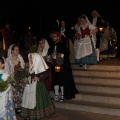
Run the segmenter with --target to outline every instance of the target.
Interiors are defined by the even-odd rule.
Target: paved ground
[[[98,114],[86,112],[69,110],[60,109],[56,109],[56,114],[55,114],[49,118],[42,119],[45,120],[120,120],[120,117],[115,116],[105,115]],[[17,119],[18,118],[17,120],[23,120],[20,116],[21,115],[17,115]]]
[[[100,61],[98,65],[116,65],[120,66],[120,58],[110,58],[112,59],[104,60]]]

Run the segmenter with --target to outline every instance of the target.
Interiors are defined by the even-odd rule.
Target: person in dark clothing
[[[64,44],[65,45],[66,45],[69,51],[68,55],[69,54],[70,63],[75,63],[75,58],[74,49],[74,45],[72,44],[74,44],[73,40],[73,36],[72,31],[70,28],[69,26],[68,28],[68,24],[67,26],[65,20],[61,20],[60,25],[60,30],[59,30],[61,35],[61,39]]]
[[[59,32],[54,32],[53,34],[52,32],[52,37],[54,44],[52,47],[51,45],[48,51],[49,58],[51,59],[52,76],[52,83],[54,88],[55,94],[55,98],[54,96],[53,101],[58,101],[63,102],[65,97],[65,99],[70,99],[75,98],[75,94],[79,93],[78,92],[78,91],[75,86],[74,80],[71,67],[69,57],[68,50],[66,46],[67,45],[64,45],[61,39],[61,37]],[[59,89],[61,92],[61,96],[59,96]]]
[[[92,21],[91,19],[92,24],[96,26],[98,28],[98,32],[96,34],[96,52],[97,58],[97,62],[99,62],[99,58],[100,52],[99,47],[100,49],[100,41],[101,35],[103,31],[103,29],[106,25],[106,24],[105,20],[101,17],[97,10],[93,10],[91,13]],[[101,29],[100,30],[100,28],[101,28]]]
[[[13,33],[10,28],[10,23],[7,22],[5,25],[5,26],[2,30],[1,32],[2,34],[4,45],[5,48],[3,49],[7,50],[12,43],[13,45],[15,37]]]

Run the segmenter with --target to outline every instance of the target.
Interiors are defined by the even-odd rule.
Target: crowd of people
[[[73,98],[75,98],[75,96],[78,92],[75,85],[71,67],[69,57],[69,51],[67,45],[63,44],[60,33],[58,32],[53,32],[52,35],[52,39],[54,43],[53,45],[49,46],[49,45],[46,39],[42,38],[39,39],[39,43],[37,51],[33,51],[28,53],[28,58],[29,66],[27,80],[21,79],[19,75],[16,78],[16,74],[21,72],[26,66],[25,67],[25,62],[23,57],[20,53],[19,51],[20,47],[19,46],[15,44],[11,44],[7,50],[8,53],[6,58],[1,57],[2,60],[1,65],[1,81],[5,81],[5,80],[2,73],[9,75],[7,76],[12,76],[15,80],[16,85],[15,86],[11,86],[9,82],[11,89],[8,89],[9,87],[3,92],[0,92],[1,94],[0,93],[1,98],[4,97],[5,93],[8,94],[11,90],[11,94],[9,94],[7,98],[6,96],[5,98],[8,102],[6,101],[0,110],[0,119],[2,120],[11,118],[12,119],[16,119],[15,113],[20,113],[22,118],[29,119],[42,119],[50,116],[55,113],[55,107],[53,102],[56,101],[60,102],[64,102],[65,99],[69,100]],[[55,93],[55,95],[52,99],[49,93],[50,90],[53,90]],[[10,98],[12,107],[12,109],[7,107],[7,105],[9,101]],[[4,99],[0,99],[1,104],[3,100]],[[7,112],[9,111],[9,115]]]
[[[10,23],[6,23],[5,28],[3,28],[2,33],[4,44],[7,51],[7,57],[0,56],[0,82],[6,82],[9,76],[12,76],[15,80],[16,85],[12,86],[10,82],[5,91],[0,92],[0,120],[8,119],[9,120],[16,120],[16,113],[20,113],[22,118],[32,120],[37,119],[39,120],[50,116],[55,113],[55,109],[54,102],[64,102],[65,99],[70,100],[74,98],[78,91],[75,85],[74,78],[72,73],[71,64],[77,64],[84,67],[85,72],[87,69],[87,65],[91,65],[98,64],[101,60],[110,58],[116,56],[114,45],[117,40],[116,30],[110,26],[109,22],[104,20],[99,14],[96,10],[93,10],[91,14],[92,20],[90,21],[86,15],[82,14],[78,19],[78,21],[72,29],[67,26],[65,20],[61,20],[60,25],[58,30],[53,30],[50,34],[50,38],[52,41],[51,45],[46,38],[42,38],[41,36],[33,35],[30,27],[24,37],[24,43],[22,36],[20,42],[14,42],[14,35],[10,29]],[[24,58],[20,53],[20,49],[21,45],[20,44],[24,45],[28,53],[28,59],[29,67],[27,70],[28,72],[26,76],[27,80],[16,77],[16,74],[21,72],[26,66]],[[49,93],[50,89],[54,91],[54,96],[52,99]]]

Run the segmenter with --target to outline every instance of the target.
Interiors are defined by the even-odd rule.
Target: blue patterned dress
[[[10,84],[8,88],[6,88],[8,89],[3,92],[0,92],[0,120],[17,120],[16,117],[13,104],[12,97],[12,88]],[[2,81],[2,77],[3,73],[1,74],[0,72],[0,81]]]

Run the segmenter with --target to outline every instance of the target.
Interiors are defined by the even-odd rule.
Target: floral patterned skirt
[[[0,120],[17,120],[16,117],[13,103],[12,99],[11,88],[6,94],[6,99],[5,97],[6,101],[5,109],[5,113],[2,117],[2,115],[0,115]]]
[[[19,83],[18,81],[17,84],[14,88],[13,86],[13,100],[15,109],[21,108],[22,98],[24,89],[26,84],[23,82],[22,83],[19,79]]]

